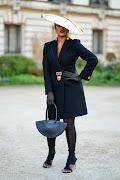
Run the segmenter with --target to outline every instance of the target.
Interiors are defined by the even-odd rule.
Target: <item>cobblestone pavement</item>
[[[25,85],[21,86],[0,86],[0,180],[69,180],[67,179],[76,180],[120,180],[120,87],[100,87],[84,86],[88,111],[88,115],[76,118],[75,123],[77,133],[76,154],[77,159],[76,168],[73,173],[67,174],[60,173],[64,167],[67,159],[68,151],[65,132],[56,139],[56,154],[54,159],[52,168],[48,169],[44,169],[42,166],[47,156],[48,151],[46,137],[40,135],[35,126],[35,121],[45,119],[46,98],[44,91],[44,86],[40,85]]]

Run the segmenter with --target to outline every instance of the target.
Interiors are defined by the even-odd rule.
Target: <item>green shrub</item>
[[[113,72],[115,67],[115,64],[111,64],[107,65],[105,68],[104,66],[104,71],[106,71]]]
[[[15,76],[13,75],[25,74],[29,73],[29,68],[32,67],[36,68],[37,70],[37,65],[32,59],[19,55],[20,56],[16,55],[4,56],[6,55],[0,57],[0,76],[2,77]]]
[[[13,76],[8,78],[10,79],[6,81],[5,79],[4,81],[4,77],[2,81],[0,78],[0,85],[6,85],[21,84],[44,84],[44,78],[43,77],[39,77],[34,75],[26,74],[22,74],[20,75]]]
[[[76,62],[76,67],[80,68],[80,69],[84,68],[85,64],[86,66],[86,61],[81,58],[78,58]]]
[[[120,63],[116,63],[114,68],[113,71],[113,72],[117,73],[120,73]]]
[[[17,75],[10,78],[10,80],[9,84],[43,84],[44,82],[44,78],[42,77],[38,77],[34,75],[24,74],[20,74],[22,75]]]
[[[43,76],[43,69],[41,69],[40,72],[40,76]]]
[[[32,66],[28,67],[28,74],[32,74],[38,76],[40,76],[40,70],[39,70],[34,67],[30,67]]]
[[[98,62],[97,67],[96,65],[95,70],[99,72],[103,72],[105,67],[104,66],[102,63]]]
[[[76,67],[80,69],[81,70],[85,67],[86,63],[86,61],[80,58],[78,58],[78,60],[76,62]],[[105,68],[103,64],[99,62],[95,68],[95,70],[99,72],[103,72]]]
[[[88,85],[120,85],[120,63],[114,64],[113,63],[109,65],[105,66],[101,63],[99,62],[96,67],[94,71],[90,80],[91,81],[87,81],[83,80],[83,84]],[[79,73],[81,72],[81,69],[77,67],[78,74]]]

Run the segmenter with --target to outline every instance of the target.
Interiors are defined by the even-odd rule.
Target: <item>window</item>
[[[20,53],[21,51],[21,27],[18,25],[5,25],[5,53]]]
[[[93,30],[93,52],[97,54],[102,54],[103,48],[103,31],[101,30]]]
[[[108,0],[90,0],[90,5],[95,6],[103,6],[108,7],[109,3],[108,5]]]

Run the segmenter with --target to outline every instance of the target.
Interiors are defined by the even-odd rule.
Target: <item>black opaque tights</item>
[[[68,146],[69,155],[75,154],[76,137],[76,133],[74,121],[75,121],[75,118],[67,118],[62,120],[66,123],[67,123],[67,126],[65,132],[66,130],[66,135]],[[55,142],[56,138],[47,138],[48,145],[49,149],[49,154],[53,154],[55,151]]]

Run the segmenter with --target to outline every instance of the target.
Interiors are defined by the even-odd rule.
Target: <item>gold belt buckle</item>
[[[62,72],[56,72],[58,82],[59,80],[60,82],[61,78]]]

